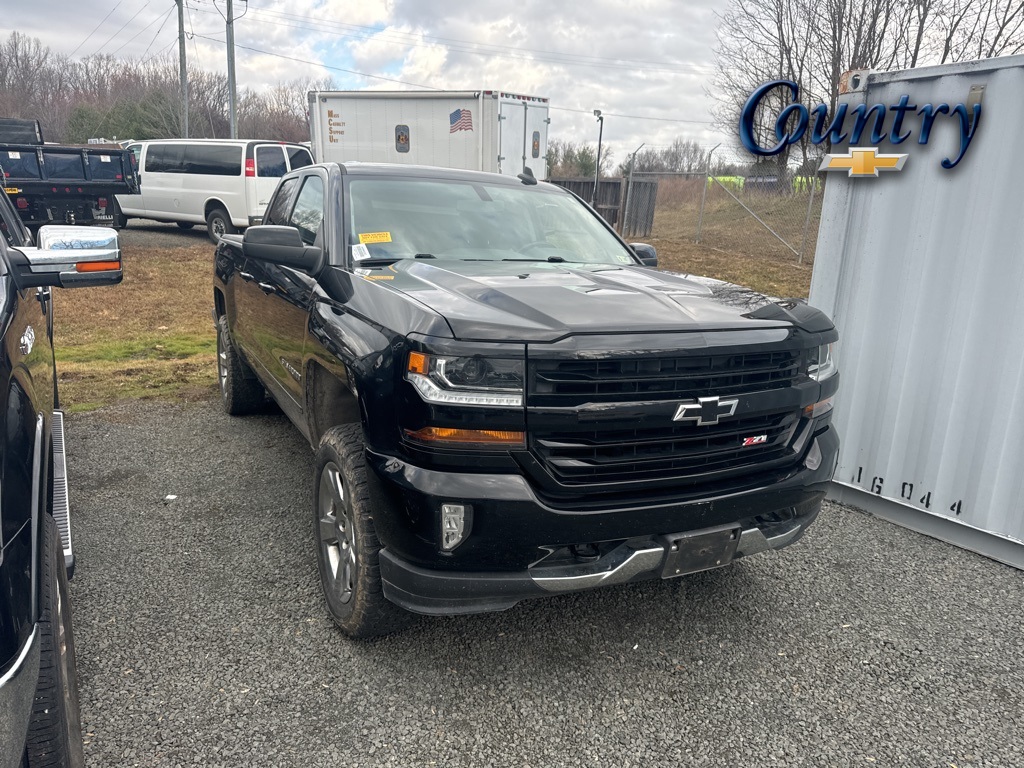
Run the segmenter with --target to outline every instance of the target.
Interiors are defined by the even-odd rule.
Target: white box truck
[[[546,156],[549,121],[548,99],[493,90],[473,91],[338,91],[309,93],[309,117],[313,153],[318,162],[342,162],[353,161],[403,163],[495,172],[515,176],[528,167],[538,179],[546,178]]]

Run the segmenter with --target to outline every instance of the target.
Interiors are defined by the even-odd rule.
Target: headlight
[[[822,345],[810,351],[810,360],[808,370],[808,375],[813,379],[820,382],[836,373],[837,367],[834,358],[834,351],[835,343],[831,343],[826,345]]]
[[[442,356],[411,352],[408,360],[406,377],[425,401],[442,404],[517,408],[523,405],[523,361],[472,356]]]

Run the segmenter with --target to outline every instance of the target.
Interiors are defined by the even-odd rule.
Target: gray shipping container
[[[1024,215],[1024,55],[969,63],[861,76],[859,88],[841,98],[845,102],[893,105],[906,93],[914,105],[982,102],[983,112],[969,148],[956,168],[945,170],[939,161],[957,156],[961,142],[956,119],[938,118],[927,145],[917,143],[921,117],[907,116],[912,139],[898,145],[880,143],[880,152],[909,154],[903,171],[883,173],[877,179],[828,174],[810,298],[811,303],[832,315],[840,332],[838,355],[842,379],[834,416],[843,442],[832,495],[891,520],[1024,569]]]

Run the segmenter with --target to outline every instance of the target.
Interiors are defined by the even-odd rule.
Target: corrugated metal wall
[[[833,316],[841,335],[839,352],[842,380],[834,418],[843,439],[836,482],[896,503],[1016,542],[1024,542],[1024,56],[870,76],[865,93],[850,94],[849,101],[893,105],[906,93],[913,105],[965,102],[973,85],[985,85],[981,122],[963,160],[951,171],[939,167],[943,157],[955,157],[960,147],[957,120],[941,116],[927,145],[917,144],[920,117],[905,122],[913,137],[902,145],[881,144],[882,152],[910,153],[903,171],[865,180],[828,173],[810,301]]]

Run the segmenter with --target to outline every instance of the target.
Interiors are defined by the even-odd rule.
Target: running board
[[[71,540],[69,498],[65,454],[64,413],[58,410],[53,413],[51,432],[53,449],[53,493],[52,504],[53,516],[57,526],[62,544],[65,565],[70,579],[73,575],[75,563]]]

